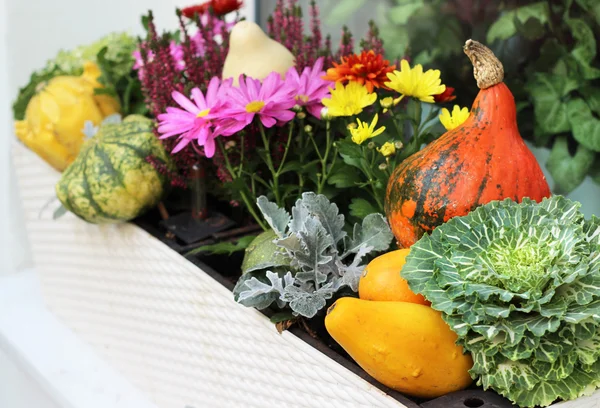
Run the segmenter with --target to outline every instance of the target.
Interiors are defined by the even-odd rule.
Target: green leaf
[[[235,301],[247,307],[254,307],[258,309],[263,309],[269,306],[274,302],[282,308],[286,303],[280,300],[285,290],[289,286],[293,286],[294,279],[290,272],[280,275],[271,271],[261,272],[253,272],[242,275],[233,290]]]
[[[297,173],[303,170],[304,165],[301,163],[297,161],[293,161],[286,163],[281,170],[279,174],[281,175],[290,172],[295,172]]]
[[[596,47],[596,43],[593,30],[588,26],[584,20],[580,19],[569,19],[566,21],[576,42],[576,46],[571,52],[574,57],[580,62],[586,64],[591,63],[596,55],[597,50]]]
[[[487,42],[491,43],[497,40],[505,40],[511,37],[517,33],[517,24],[520,23],[522,25],[526,23],[530,18],[538,21],[542,25],[547,23],[549,14],[547,2],[541,1],[506,12],[491,25],[487,34]]]
[[[362,219],[366,217],[367,215],[378,212],[377,208],[373,204],[366,200],[362,198],[353,198],[349,206],[350,210],[350,215],[357,218]]]
[[[206,245],[196,248],[186,253],[185,256],[195,255],[199,253],[218,254],[223,254],[230,255],[236,252],[245,250],[257,236],[245,236],[234,242],[221,242],[216,244]]]
[[[576,0],[577,4],[582,8],[592,15],[596,18],[596,22],[599,26],[600,24],[600,3],[596,0]]]
[[[365,155],[361,146],[351,141],[347,140],[341,140],[336,142],[336,147],[338,148],[338,152],[343,155],[353,158],[361,158]]]
[[[538,73],[531,82],[528,83],[527,88],[533,98],[536,123],[544,132],[553,133],[565,132],[570,130],[570,126],[567,114],[567,106],[561,99],[577,87],[579,83],[574,79],[556,75],[544,73]]]
[[[274,202],[270,202],[265,196],[260,196],[257,200],[257,205],[266,221],[271,227],[276,235],[280,237],[284,236],[291,218],[288,212],[284,209],[277,206]]]
[[[53,213],[53,220],[56,220],[60,218],[65,215],[68,211],[63,205],[60,205]]]
[[[345,166],[340,168],[337,172],[329,176],[327,180],[327,184],[334,185],[338,188],[345,188],[354,187],[361,182],[360,174],[352,167],[347,167]]]
[[[594,163],[590,170],[589,174],[592,179],[593,179],[595,183],[600,184],[600,158],[597,158]]]
[[[539,59],[535,63],[535,70],[538,72],[544,72],[550,67],[554,66],[561,58],[568,54],[566,47],[562,44],[555,38],[548,38],[544,43],[540,49],[540,55]]]
[[[294,315],[292,311],[282,311],[284,312],[279,312],[270,317],[270,319],[269,319],[271,323],[278,323],[286,321],[294,320],[298,317]]]
[[[403,25],[407,23],[410,18],[419,10],[423,7],[423,0],[413,0],[409,1],[404,1],[402,5],[395,6],[389,9],[388,16],[392,23],[399,25]]]
[[[546,163],[546,165],[556,185],[553,191],[561,193],[567,194],[575,189],[582,183],[591,167],[594,162],[595,153],[582,145],[578,146],[575,155],[571,156],[568,146],[568,141],[566,137],[558,137],[554,142],[551,153]]]
[[[548,406],[558,399],[569,400],[575,399],[583,395],[586,391],[591,392],[599,382],[595,373],[587,373],[579,368],[575,368],[572,374],[564,380],[543,382],[539,383],[532,390],[513,391],[513,390],[501,392],[504,396],[510,395],[511,399],[515,401],[520,407]]]
[[[278,237],[272,229],[261,233],[246,245],[244,258],[241,268],[244,274],[249,272],[271,268],[284,267],[288,268],[291,260],[287,253],[274,242]]]
[[[383,216],[377,212],[366,216],[363,220],[362,224],[355,224],[352,237],[348,241],[345,253],[359,253],[361,248],[368,247],[376,251],[384,251],[388,248],[393,238],[393,235],[387,222]]]
[[[25,116],[25,112],[28,104],[31,99],[39,90],[43,89],[45,83],[57,76],[65,74],[57,67],[55,65],[53,68],[44,70],[40,72],[33,72],[27,85],[19,90],[18,96],[12,105],[13,115],[15,120],[23,120]]]
[[[366,0],[343,0],[336,3],[334,7],[329,12],[326,19],[329,24],[334,24],[340,22],[345,22],[360,8],[366,3]]]
[[[582,145],[588,149],[596,152],[600,152],[600,120],[594,117],[587,103],[582,98],[576,98],[568,102],[568,115],[574,138]]]
[[[598,115],[600,115],[600,88],[592,86],[586,86],[579,89],[578,91],[582,94],[584,99],[588,105],[590,109]]]

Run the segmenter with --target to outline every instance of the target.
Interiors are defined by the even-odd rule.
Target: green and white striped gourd
[[[88,222],[96,224],[125,222],[139,216],[145,211],[157,205],[162,198],[169,183],[166,176],[157,171],[146,159],[150,155],[173,171],[174,166],[169,155],[153,132],[153,121],[140,115],[131,115],[118,124],[104,124],[94,137],[86,141],[75,161],[65,170],[56,186],[57,197],[66,209]]]

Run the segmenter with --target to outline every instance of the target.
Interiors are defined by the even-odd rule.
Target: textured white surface
[[[0,380],[0,408],[158,408],[137,389],[96,354],[92,349],[61,323],[56,318],[43,304],[38,279],[33,270],[6,277],[0,278]]]
[[[266,407],[404,407],[402,405],[288,332],[280,336],[269,321],[260,312],[235,304],[230,292],[206,274],[145,232],[132,225],[98,226],[86,224],[69,213],[57,221],[52,220],[53,205],[40,212],[45,203],[53,197],[53,187],[60,175],[19,144],[15,144],[13,152],[23,209],[36,267],[40,274],[43,294],[50,309],[161,408]]]

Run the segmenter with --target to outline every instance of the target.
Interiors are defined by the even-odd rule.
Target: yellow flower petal
[[[454,129],[458,127],[466,121],[470,115],[469,109],[466,106],[461,109],[459,105],[454,105],[453,109],[451,114],[446,108],[443,108],[439,117],[440,121],[444,127],[448,130]]]
[[[363,122],[357,118],[358,127],[350,129],[351,137],[352,141],[357,144],[361,144],[365,141],[371,138],[375,137],[379,135],[384,131],[385,131],[385,127],[383,126],[376,130],[375,130],[378,120],[378,116],[376,113],[371,123]]]
[[[434,95],[441,93],[447,88],[441,84],[440,74],[440,70],[429,70],[424,73],[422,65],[418,64],[411,69],[407,60],[401,60],[401,71],[396,70],[387,74],[389,82],[384,82],[386,86],[405,96],[410,96],[418,99],[424,102],[430,103],[434,103]]]
[[[372,105],[377,100],[377,93],[369,93],[366,87],[356,82],[349,82],[345,87],[341,82],[337,82],[334,89],[330,88],[331,98],[326,98],[322,99],[322,104],[328,108],[328,114],[333,117],[340,116],[352,116],[361,113],[364,107]]]

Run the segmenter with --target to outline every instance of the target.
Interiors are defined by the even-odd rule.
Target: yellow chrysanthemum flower
[[[392,155],[395,154],[396,150],[395,144],[390,142],[387,142],[382,145],[382,147],[377,149],[383,156],[387,157]]]
[[[419,99],[424,102],[430,103],[434,103],[434,95],[437,95],[445,91],[446,87],[441,84],[440,74],[440,70],[429,70],[424,73],[422,65],[417,64],[412,70],[407,60],[401,60],[401,71],[396,70],[386,75],[390,81],[385,83],[386,86],[396,91],[405,96],[410,96]]]
[[[331,94],[331,98],[326,98],[322,99],[322,103],[328,110],[328,115],[333,117],[344,116],[352,116],[361,113],[364,107],[372,105],[377,100],[377,93],[369,93],[366,87],[356,82],[349,82],[345,87],[341,82],[337,82],[334,89],[330,88]]]
[[[461,109],[458,105],[454,105],[452,112],[451,114],[447,108],[443,108],[439,117],[441,123],[447,130],[451,130],[459,126],[466,121],[470,115],[469,108],[465,107]]]
[[[361,144],[365,141],[369,139],[377,136],[381,134],[385,130],[385,126],[380,127],[379,129],[375,130],[378,120],[378,116],[376,113],[370,125],[364,122],[357,118],[358,126],[355,128],[350,130],[352,137],[352,141],[357,144]]]

